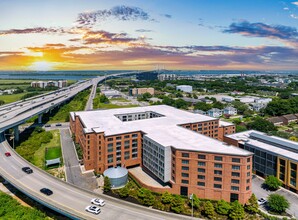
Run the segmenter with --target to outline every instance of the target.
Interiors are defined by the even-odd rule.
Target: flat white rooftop
[[[130,108],[126,108],[106,110],[101,110],[78,112],[71,113],[71,117],[78,116],[85,127],[84,131],[87,133],[94,132],[99,133],[104,132],[106,136],[128,133],[137,131],[141,131],[150,138],[166,147],[173,147],[177,149],[185,150],[200,151],[233,155],[249,155],[253,154],[237,147],[229,146],[217,140],[184,128],[178,125],[183,124],[217,120],[214,118],[200,114],[196,114],[181,110],[165,105],[158,105],[156,106],[151,106]],[[162,117],[123,122],[114,115],[122,114],[141,113],[146,111],[153,112],[163,115]]]
[[[293,141],[288,140],[278,137],[274,136],[270,136],[265,133],[254,130],[248,130],[250,131],[246,131],[229,135],[225,135],[228,137],[241,142],[241,143],[245,143],[275,154],[280,156],[285,157],[298,162],[298,153],[279,147],[275,146],[269,143],[271,142],[275,144],[282,145],[285,147],[292,148],[298,150],[298,143]],[[264,141],[269,141],[266,143],[262,141]],[[256,137],[256,139],[252,138]],[[260,137],[259,141],[258,137]]]

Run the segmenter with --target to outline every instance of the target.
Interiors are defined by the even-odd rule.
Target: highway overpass
[[[42,204],[72,219],[111,219],[115,220],[130,219],[146,220],[171,219],[191,219],[188,217],[162,212],[148,208],[128,203],[103,195],[99,196],[106,200],[106,205],[100,209],[103,211],[98,215],[85,212],[85,207],[90,205],[90,200],[98,195],[92,192],[87,191],[65,182],[50,175],[44,171],[32,165],[17,154],[9,145],[4,136],[4,131],[10,128],[15,127],[24,122],[31,117],[35,115],[40,115],[61,104],[81,91],[100,81],[104,80],[104,77],[99,77],[94,80],[89,80],[64,89],[57,92],[53,92],[21,102],[13,103],[0,108],[0,129],[1,133],[0,138],[0,173],[2,177],[18,189],[28,196]],[[49,196],[40,193],[40,189],[45,187],[53,190],[53,195]],[[26,166],[33,168],[33,174],[27,174],[21,170]],[[11,152],[11,157],[5,157],[5,152]],[[120,77],[119,73],[114,76]]]

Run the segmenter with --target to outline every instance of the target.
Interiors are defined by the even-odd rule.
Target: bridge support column
[[[18,142],[19,140],[19,130],[18,126],[15,126],[14,129],[14,140]]]
[[[39,114],[38,117],[38,124],[41,124],[42,122],[42,118],[43,114]]]

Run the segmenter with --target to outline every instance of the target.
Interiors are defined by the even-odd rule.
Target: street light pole
[[[193,193],[192,195],[191,193],[190,198],[192,202],[192,214],[191,215],[193,219]]]

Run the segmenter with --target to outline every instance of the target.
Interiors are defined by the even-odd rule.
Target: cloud
[[[123,21],[145,20],[149,20],[150,18],[149,14],[142,9],[138,7],[126,6],[122,5],[120,6],[116,6],[108,10],[96,10],[98,11],[80,13],[78,16],[77,21],[78,25],[83,26],[91,26],[97,23],[104,21],[109,18],[115,19]]]
[[[238,33],[245,36],[256,37],[262,37],[279,39],[286,40],[291,40],[296,39],[297,41],[298,34],[297,29],[293,27],[281,25],[269,25],[262,23],[251,23],[247,21],[241,21],[243,22],[233,23],[231,24],[228,29],[226,29],[222,32],[227,33]]]
[[[298,1],[294,2],[291,3],[297,6],[298,6]]]
[[[147,32],[154,32],[152,30],[146,29],[138,29],[134,31],[144,33]]]
[[[19,34],[77,34],[79,33],[77,28],[73,28],[69,29],[70,28],[65,28],[57,27],[59,28],[51,27],[50,28],[44,27],[36,27],[34,28],[15,29],[4,30],[0,30],[0,36],[6,35]]]
[[[172,17],[172,15],[168,14],[161,14],[161,16],[171,19]]]
[[[291,17],[295,19],[298,19],[298,15],[292,14],[290,14],[290,18]]]

